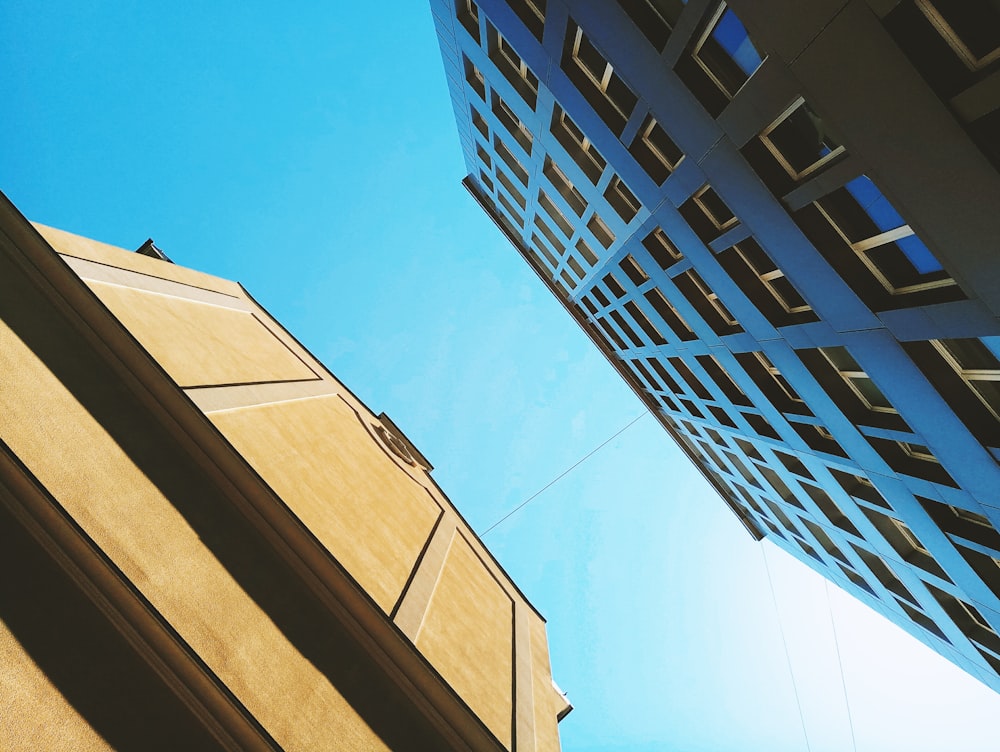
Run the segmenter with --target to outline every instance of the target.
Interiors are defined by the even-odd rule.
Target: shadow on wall
[[[381,669],[361,649],[160,425],[149,421],[147,412],[69,322],[58,313],[6,254],[0,254],[0,317],[74,395],[184,518],[231,576],[279,628],[288,641],[320,671],[390,749],[402,750],[447,749],[448,745]],[[214,743],[200,736],[173,697],[89,602],[69,582],[19,528],[1,519],[0,560],[6,574],[0,580],[0,617],[72,705],[119,750],[165,750],[214,748]]]

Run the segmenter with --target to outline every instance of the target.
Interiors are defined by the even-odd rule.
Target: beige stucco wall
[[[387,614],[393,608],[442,509],[425,490],[398,467],[376,443],[362,424],[359,416],[340,396],[332,395],[210,413],[212,421],[330,551],[360,583]]]
[[[408,615],[399,628],[505,747],[512,748],[512,727],[532,729],[533,750],[558,750],[555,714],[561,706],[551,684],[543,623],[422,469],[398,458],[372,433],[379,420],[233,283],[40,226],[39,231],[175,382],[185,388],[219,431],[390,619],[401,600]],[[160,430],[130,420],[142,411],[112,379],[75,388],[11,328],[0,323],[0,373],[7,375],[0,393],[0,437],[272,735],[287,749],[402,749],[384,724],[375,728],[357,707],[377,700],[342,693],[321,634],[296,635],[290,603],[270,603],[270,593],[284,589],[283,573],[253,570],[254,547],[210,484]],[[68,337],[64,356],[82,380],[102,381],[93,352],[73,352]],[[531,621],[530,639],[514,638],[515,609]],[[417,720],[403,718],[415,731],[418,746],[428,731]],[[515,724],[514,708],[529,707],[527,715]],[[58,322],[38,320],[35,326],[58,328]],[[407,591],[414,580],[425,584]]]
[[[389,749],[356,713],[334,685],[292,642],[244,589],[175,504],[179,501],[162,491],[97,420],[7,326],[0,323],[0,371],[9,376],[0,392],[0,434],[20,459],[255,716],[285,749]],[[180,493],[206,494],[206,488],[193,477],[175,490]],[[176,458],[165,455],[161,460],[168,465]],[[219,501],[203,497],[206,505]]]
[[[512,641],[513,603],[477,556],[465,538],[457,532],[453,536],[444,565],[416,640],[417,646],[508,748],[511,744],[512,700]]]
[[[317,375],[264,326],[250,311],[175,296],[167,292],[152,292],[91,280],[88,284],[101,300],[181,387],[194,386],[317,379]]]
[[[0,750],[12,752],[65,749],[83,752],[102,752],[113,749],[60,692],[4,623],[0,620]]]

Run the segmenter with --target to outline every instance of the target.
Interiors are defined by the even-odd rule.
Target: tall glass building
[[[753,537],[768,538],[995,689],[1000,690],[1000,260],[1000,12],[995,3],[936,0],[604,0],[431,0],[467,170],[464,185],[713,486]]]

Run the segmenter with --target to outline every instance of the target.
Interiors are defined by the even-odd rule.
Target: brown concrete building
[[[521,752],[559,750],[557,722],[570,708],[551,680],[544,623],[430,477],[430,465],[386,416],[376,416],[257,304],[238,284],[28,222],[0,195],[0,677],[0,750],[507,750]]]

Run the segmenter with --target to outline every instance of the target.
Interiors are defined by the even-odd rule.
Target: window
[[[597,322],[602,328],[609,339],[613,342],[617,349],[622,351],[628,349],[626,344],[606,319],[598,319]]]
[[[844,347],[818,348],[828,362],[838,371],[840,375],[853,392],[869,410],[876,412],[893,413],[897,412],[891,403]]]
[[[890,517],[888,518],[895,528],[899,531],[900,535],[908,547],[921,553],[929,555],[930,553],[923,545],[909,527],[903,521]]]
[[[596,264],[598,260],[597,256],[582,238],[579,238],[576,244],[576,248],[582,258],[586,261],[588,265],[592,266]]]
[[[812,310],[810,306],[757,242],[751,237],[732,246],[736,253],[758,278],[770,294],[786,313],[804,313]]]
[[[508,176],[499,166],[496,172],[496,176],[499,181],[523,211],[526,207],[526,200]]]
[[[647,345],[642,340],[629,325],[619,311],[613,310],[609,314],[633,345],[634,348],[640,348]]]
[[[565,251],[565,245],[542,218],[542,217],[536,214],[534,221],[535,224],[552,246],[557,249],[557,251],[561,256]]]
[[[472,123],[484,138],[488,140],[489,138],[489,129],[485,120],[475,107],[471,107]]]
[[[994,167],[1000,169],[1000,109],[993,77],[1000,68],[1000,6],[993,0],[905,0],[897,3],[881,20],[886,29],[929,86],[949,108]]]
[[[538,195],[538,204],[554,221],[567,238],[571,237],[573,233],[573,227],[562,212],[558,209],[544,190],[540,189]]]
[[[991,338],[987,340],[972,338],[934,340],[930,342],[982,403],[996,419],[1000,420],[1000,358],[986,343],[1000,342],[1000,338]]]
[[[527,171],[521,163],[498,136],[494,134],[493,140],[495,152],[510,169],[521,183],[522,185],[527,186],[529,177]]]
[[[492,168],[492,160],[489,154],[485,150],[482,146],[477,143],[477,155],[481,162],[488,168]]]
[[[566,201],[577,216],[582,216],[587,207],[587,202],[558,166],[547,155],[543,168],[543,173],[556,190]]]
[[[875,592],[868,582],[862,577],[851,567],[839,561],[838,566],[851,583],[867,592],[869,595],[876,596]]]
[[[626,223],[631,222],[642,207],[639,201],[618,176],[613,176],[603,196]]]
[[[619,4],[657,51],[661,51],[665,45],[672,28],[678,19],[687,0],[618,0]]]
[[[953,0],[915,0],[915,4],[970,70],[980,70],[1000,58],[1000,6],[990,0],[975,0],[960,2]]]
[[[711,393],[681,358],[676,357],[672,357],[667,359],[685,382],[688,384],[692,393],[703,400],[709,400],[713,398]]]
[[[492,193],[495,190],[493,182],[484,170],[480,169],[479,174],[481,184],[487,191]]]
[[[760,140],[793,180],[803,179],[844,152],[844,147],[836,136],[832,135],[824,122],[800,96],[779,117],[760,134]]]
[[[850,566],[850,563],[846,556],[836,545],[823,529],[817,525],[807,520],[803,520],[804,525],[809,531],[824,550],[832,557],[844,565]]]
[[[896,552],[902,560],[919,567],[944,580],[948,580],[947,576],[935,560],[927,548],[908,525],[902,520],[868,508],[863,508],[864,513],[882,536]]]
[[[497,195],[498,199],[512,219],[516,222],[519,227],[524,227],[524,220],[507,198],[501,191]]]
[[[554,270],[559,264],[558,260],[549,249],[541,240],[538,236],[533,234],[532,237],[533,247],[539,251],[551,267]]]
[[[779,370],[769,359],[763,352],[755,352],[751,354],[761,367],[764,373],[783,399],[779,401],[779,406],[786,401],[801,403],[804,407],[804,401],[798,394]],[[775,389],[764,388],[758,381],[758,386],[762,386],[762,391],[773,394]],[[773,397],[770,398],[774,401]]]
[[[833,468],[828,468],[831,473],[847,494],[856,499],[862,500],[885,509],[892,509],[889,504],[875,488],[871,480],[866,477],[847,473]]]
[[[599,216],[596,211],[586,225],[598,242],[607,250],[615,242],[615,235]]]
[[[664,297],[660,290],[655,287],[644,294],[646,299],[671,330],[683,341],[689,341],[695,338],[695,333],[677,311],[673,305]]]
[[[713,355],[699,355],[695,358],[701,365],[729,400],[735,404],[748,406],[752,404],[741,388]]]
[[[620,267],[637,287],[650,279],[647,274],[631,255],[626,254],[623,258],[619,265]]]
[[[938,459],[926,445],[912,441],[887,439],[865,433],[865,438],[895,472],[936,483],[957,488],[956,482],[941,464]]]
[[[692,55],[695,61],[726,96],[731,99],[762,62],[763,58],[751,41],[742,23],[725,3],[721,3],[696,43]]]
[[[546,8],[546,0],[507,0],[508,4],[537,39],[541,40],[543,33]]]
[[[959,508],[954,506],[948,505],[948,507],[954,515],[956,517],[964,521],[972,523],[986,528],[993,529],[992,524],[986,516],[969,510]]]
[[[466,81],[478,94],[481,99],[485,100],[485,79],[481,72],[468,58],[463,55],[465,73]]]
[[[489,57],[512,86],[533,110],[537,100],[538,80],[524,61],[501,34],[493,27],[489,25]]]
[[[530,131],[498,94],[492,93],[492,110],[499,120],[529,156],[532,151],[533,137]]]
[[[596,184],[607,164],[605,160],[593,146],[591,142],[566,114],[558,104],[555,104],[551,130],[555,137],[592,183]]]
[[[711,187],[707,185],[693,195],[693,200],[718,231],[724,231],[735,225],[738,221],[734,214]]]
[[[609,291],[615,298],[619,299],[625,296],[626,292],[623,286],[618,281],[613,274],[608,273],[603,277],[602,281]]]
[[[629,148],[630,153],[656,183],[661,184],[677,167],[684,155],[659,124],[652,116],[647,116]]]
[[[479,10],[477,4],[471,0],[456,0],[456,6],[457,16],[462,25],[479,45]]]
[[[660,332],[642,311],[635,302],[629,301],[623,306],[633,319],[649,338],[653,344],[658,346],[666,344],[666,340]]]
[[[847,532],[857,537],[862,537],[855,526],[825,491],[809,483],[801,482],[800,484],[825,517],[834,525]]]
[[[659,378],[669,391],[676,395],[682,394],[684,392],[676,381],[659,360],[652,358],[647,358],[647,362]]]
[[[897,441],[904,454],[908,457],[926,462],[938,463],[938,460],[928,447],[920,444],[911,442]]]
[[[812,423],[801,423],[797,421],[790,421],[790,425],[808,446],[816,451],[847,458],[847,454],[828,428],[824,425]]]
[[[665,270],[684,257],[681,253],[667,236],[661,227],[656,227],[642,242],[642,244],[661,268]]]
[[[582,29],[574,23],[570,23],[564,51],[562,67],[570,78],[602,119],[616,135],[620,135],[637,100],[636,95],[614,71],[613,67],[584,34]]]
[[[712,188],[706,184],[689,199],[680,206],[679,210],[682,216],[691,228],[706,245],[711,242],[724,232],[738,224],[738,219]]]
[[[882,285],[892,294],[899,294],[956,284],[945,271],[940,263],[867,176],[862,175],[814,203],[822,215]]]
[[[896,574],[881,557],[852,543],[851,545],[855,552],[886,590],[914,605],[918,605],[918,601],[906,587]]]
[[[528,252],[531,258],[535,263],[536,268],[540,270],[548,279],[551,279],[553,274],[552,270],[543,265],[540,257],[537,251],[541,251],[546,260],[548,261],[550,266],[554,268],[558,265],[558,261],[539,239],[536,234],[532,236],[533,246]]]
[[[675,283],[692,305],[712,327],[717,334],[729,334],[741,330],[738,322],[716,293],[712,291],[697,272],[691,269],[675,278]]]

